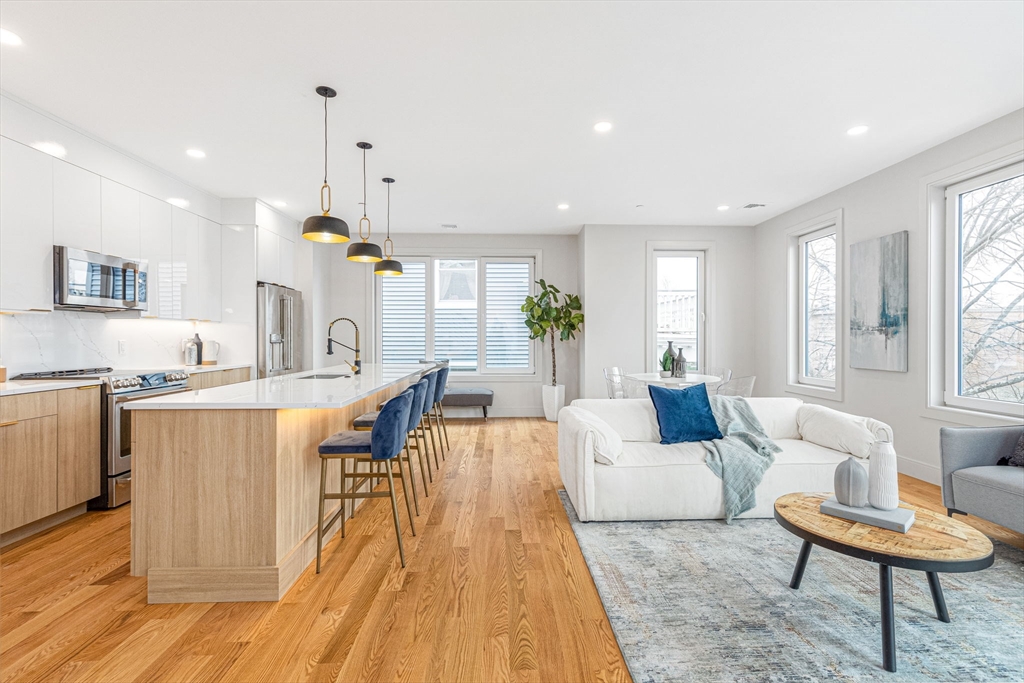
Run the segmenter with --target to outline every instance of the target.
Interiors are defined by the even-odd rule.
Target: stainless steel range
[[[15,378],[21,380],[38,380],[80,378],[101,380],[101,452],[98,457],[101,486],[101,495],[89,502],[89,509],[103,509],[116,507],[131,500],[131,411],[124,410],[124,406],[131,401],[154,396],[188,391],[188,373],[183,370],[164,372],[128,371],[122,370],[115,372],[111,367],[76,370],[25,373]]]

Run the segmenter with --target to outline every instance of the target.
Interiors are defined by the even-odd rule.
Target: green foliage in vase
[[[539,339],[543,341],[550,336],[552,360],[552,385],[556,385],[555,339],[556,333],[560,341],[575,339],[576,333],[580,331],[584,322],[581,303],[578,295],[562,293],[557,287],[547,284],[543,278],[535,282],[541,287],[537,296],[527,296],[520,310],[525,314],[524,324],[528,327],[531,339]]]

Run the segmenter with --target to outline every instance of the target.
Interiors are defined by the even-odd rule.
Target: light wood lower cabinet
[[[64,509],[83,502],[100,495],[100,387],[84,387],[86,388],[61,390],[57,392],[58,421],[57,426],[57,509]]]
[[[30,419],[8,421],[0,424],[0,492],[0,534],[57,512],[57,417],[52,415]]]
[[[251,368],[247,367],[245,368],[230,369],[195,373],[190,375],[189,380],[189,388],[193,390],[209,389],[210,388],[242,382],[250,381],[251,377]]]
[[[100,388],[96,387],[39,392],[0,398],[0,533],[4,533],[83,503],[100,494]]]

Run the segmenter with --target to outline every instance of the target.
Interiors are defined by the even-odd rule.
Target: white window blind
[[[530,294],[532,260],[510,261],[496,261],[486,260],[484,264],[486,365],[488,369],[531,369],[531,346],[528,329],[524,323],[525,315],[520,309],[526,296]]]
[[[381,278],[381,325],[382,363],[389,364],[414,363],[427,357],[427,326],[426,322],[427,308],[427,265],[426,261],[412,262],[403,259],[404,276]]]
[[[476,371],[478,367],[478,348],[477,259],[435,259],[434,358],[449,359],[449,366],[452,372]]]

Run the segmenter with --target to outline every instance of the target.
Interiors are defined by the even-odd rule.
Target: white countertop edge
[[[210,372],[248,368],[254,368],[254,364],[248,363],[242,363],[240,364],[222,364],[214,365],[186,366],[184,365],[172,368],[176,370],[180,369],[189,374],[198,374]]]
[[[350,382],[353,378],[342,378],[335,380],[306,380],[301,378],[314,374],[332,374],[348,370],[343,365],[300,372],[280,377],[256,380],[189,392],[184,392],[128,402],[124,407],[130,410],[270,410],[293,409],[337,409],[353,404],[418,375],[429,372],[439,365],[432,363],[391,367],[408,371],[368,387],[355,391],[343,385]],[[337,393],[342,395],[333,400],[293,400],[249,399],[245,394],[259,393],[260,389],[277,382],[289,383],[300,382],[309,383],[308,388],[322,394]],[[336,386],[329,388],[320,383],[325,382]]]
[[[9,396],[84,387],[101,385],[101,379],[69,379],[67,380],[11,380],[0,384],[0,396]]]

